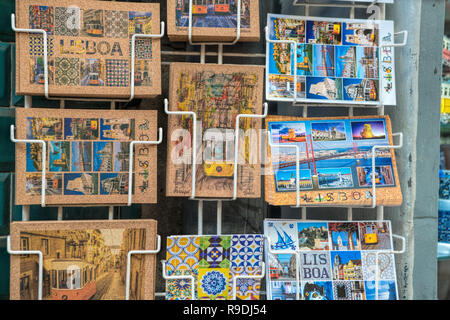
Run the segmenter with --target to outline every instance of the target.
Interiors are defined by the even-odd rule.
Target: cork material
[[[141,38],[137,37],[135,43],[135,77],[131,80],[131,41],[133,34],[160,34],[160,4],[77,0],[62,1],[48,0],[41,1],[29,0],[16,0],[16,28],[41,29],[47,31],[49,97],[102,97],[124,99],[131,97],[131,82],[135,84],[134,90],[136,98],[150,98],[161,94],[161,54],[160,39]],[[16,32],[16,94],[21,95],[45,95],[44,57],[43,34]]]
[[[151,110],[140,111],[130,110],[86,110],[64,109],[16,109],[16,139],[45,140],[47,152],[46,161],[46,179],[47,183],[45,205],[124,204],[128,202],[130,147],[131,141],[157,141],[157,111]],[[42,158],[42,145],[37,143],[16,143],[16,205],[41,204]],[[156,203],[157,145],[134,144],[134,157],[132,203]]]
[[[196,113],[197,123],[196,197],[217,198],[229,198],[233,197],[234,175],[234,143],[235,119],[238,114],[262,114],[262,95],[264,68],[259,66],[173,63],[170,68],[170,111],[192,111]],[[166,192],[167,196],[177,196],[186,197],[191,196],[192,170],[192,135],[193,129],[192,116],[169,115],[168,130],[168,156]],[[261,119],[240,118],[239,157],[237,172],[237,196],[243,198],[260,198],[261,168],[259,156]]]
[[[11,249],[15,251],[22,251],[26,250],[41,251],[43,255],[43,281],[42,296],[43,300],[125,300],[126,292],[127,255],[130,250],[155,250],[157,246],[157,220],[118,220],[114,221],[94,220],[92,221],[60,221],[32,222],[11,222]],[[39,255],[11,255],[10,282],[10,299],[15,300],[38,300]],[[151,254],[139,255],[132,254],[130,261],[130,300],[154,300],[155,294],[156,256]]]
[[[192,26],[192,40],[195,42],[230,42],[236,40],[237,30],[237,15],[230,12],[236,12],[237,8],[237,4],[236,0],[226,1],[221,1],[229,3],[221,4],[215,4],[219,1],[212,1],[210,5],[197,4],[197,0],[193,0],[193,4],[192,15],[193,19]],[[168,36],[172,42],[188,41],[189,11],[189,0],[167,0],[167,24]],[[258,42],[260,39],[260,27],[259,0],[241,0],[241,25],[239,42]]]
[[[352,172],[353,176],[357,177],[352,183],[345,188],[321,186],[318,181],[311,180],[306,187],[300,188],[300,205],[305,206],[371,206],[373,201],[372,188],[372,184],[368,182],[364,189],[360,187],[361,183],[358,179],[364,179],[362,169],[354,168],[359,171]],[[265,199],[269,204],[278,206],[283,205],[295,206],[297,202],[297,195],[295,191],[295,184],[288,190],[278,191],[276,186],[274,165],[272,161],[272,149],[267,143],[266,160],[265,185]],[[389,183],[387,178],[384,185],[377,182],[376,193],[376,204],[387,206],[398,206],[402,204],[402,194],[397,169],[394,150],[381,149],[385,151],[385,156],[389,155],[392,169],[390,175],[393,183]],[[329,120],[333,122],[349,120],[359,120],[364,121],[364,119],[378,120],[385,120],[385,128],[389,145],[393,145],[391,122],[388,116],[333,117],[317,118],[303,118],[283,116],[270,116],[266,118],[266,128],[269,128],[269,123],[280,122],[297,122],[304,121],[311,123],[318,121]],[[371,168],[371,148],[365,159],[362,155],[363,151],[356,141],[352,148],[359,151],[358,161],[362,163],[370,161],[370,165],[365,166]],[[307,158],[312,159],[311,151],[311,147],[309,144]],[[295,179],[295,172],[296,168],[294,164],[293,169],[293,174],[290,179]],[[325,171],[324,176],[329,171],[317,168],[316,170],[320,173]],[[355,156],[343,157],[351,162]],[[365,165],[353,164],[357,167],[363,168]],[[311,170],[313,170],[313,162],[309,161]],[[373,141],[373,145],[377,145],[378,141]],[[376,162],[376,167],[383,166]],[[306,136],[306,144],[310,143]],[[346,175],[344,171],[340,171],[342,175]],[[315,154],[317,158],[317,150],[314,150]],[[302,163],[302,154],[299,159]],[[316,144],[318,140],[313,141]],[[292,152],[296,152],[293,148]]]

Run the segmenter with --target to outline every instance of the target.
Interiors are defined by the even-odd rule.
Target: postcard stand
[[[398,239],[402,242],[401,249],[399,250],[380,250],[376,252],[375,262],[377,265],[374,278],[375,286],[375,300],[378,300],[379,284],[380,263],[378,263],[379,259],[379,254],[401,254],[405,252],[406,248],[406,239],[403,237],[398,235],[392,234],[392,237]],[[273,255],[282,254],[294,254],[296,257],[296,300],[300,300],[300,290],[299,267],[298,269],[300,258],[300,250],[272,250],[270,247],[271,240],[269,236],[265,236],[266,247],[268,253]],[[270,292],[270,286],[266,291]]]
[[[42,34],[43,39],[44,73],[44,94],[47,100],[60,100],[63,98],[50,97],[49,91],[48,62],[48,51],[47,32],[42,29],[35,29],[17,28],[15,24],[15,14],[11,14],[11,26],[14,32],[35,33]],[[135,52],[136,38],[145,38],[160,39],[164,36],[165,32],[165,23],[161,20],[161,30],[160,34],[133,34],[131,44],[131,75],[130,79],[134,79],[135,73]],[[64,98],[65,100],[88,101],[106,101],[129,102],[134,99],[135,95],[135,85],[134,81],[130,81],[130,97],[127,99],[98,99],[68,98]]]
[[[101,102],[105,101],[111,103],[111,109],[115,109],[115,102],[129,102],[133,100],[135,96],[135,86],[134,81],[130,81],[130,97],[127,99],[107,99],[60,97],[50,97],[49,91],[48,62],[48,49],[47,34],[45,30],[41,29],[31,29],[17,28],[15,24],[15,14],[11,14],[11,27],[14,32],[35,33],[42,34],[43,39],[44,75],[44,95],[47,100],[60,100],[60,107],[64,109],[65,100]],[[142,38],[161,39],[165,33],[165,23],[161,20],[161,29],[160,34],[133,34],[131,41],[131,79],[134,79],[135,71],[135,56],[136,38]],[[129,251],[127,259],[126,300],[129,300],[131,254],[156,254],[161,250],[160,237],[158,234],[157,250],[141,250]],[[42,252],[38,251],[14,251],[10,249],[10,235],[7,238],[7,249],[10,254],[39,254],[39,284],[38,299],[42,300],[42,271],[43,263]],[[140,144],[157,145],[162,142],[162,128],[159,128],[159,137],[157,141],[132,141],[130,144],[130,151],[129,184],[132,179],[132,172],[133,168],[132,164],[134,152],[134,145]],[[14,124],[10,128],[10,138],[13,143],[38,143],[42,145],[42,162],[46,164],[46,142],[42,140],[23,140],[15,139],[14,128]],[[42,174],[41,201],[41,207],[45,207],[45,191],[46,187],[45,170],[45,165],[43,165]],[[25,204],[22,208],[22,221],[28,221],[30,216],[30,206]],[[32,100],[32,96],[25,96],[25,108],[31,108]],[[129,188],[127,205],[132,206],[132,188]],[[109,220],[114,220],[114,206],[109,206]],[[63,206],[58,206],[58,220],[62,220],[62,216]]]
[[[353,19],[355,15],[355,8],[359,9],[366,8],[368,13],[375,11],[380,15],[375,19],[384,19],[385,13],[385,3],[380,4],[376,3],[373,5],[368,4],[342,3],[311,3],[306,1],[300,4],[299,0],[293,0],[292,6],[303,6],[305,9],[305,16],[309,16],[309,7],[337,7],[348,8],[350,9],[349,18]],[[353,116],[353,108],[356,107],[373,107],[377,108],[378,115],[384,115],[384,103],[381,98],[378,104],[358,105],[349,104],[347,105],[340,104],[316,103],[298,103],[296,93],[293,94],[292,106],[303,107],[303,117],[308,118],[308,107],[320,106],[323,107],[349,107],[348,112],[349,116]],[[393,37],[401,35],[403,36],[403,40],[399,43],[394,43],[386,45],[380,45],[379,48],[389,50],[398,47],[403,47],[406,45],[408,37],[408,32],[406,30],[394,33]],[[371,208],[377,208],[377,220],[383,220],[384,212],[384,206],[376,206],[376,187],[372,182],[373,200]],[[267,25],[264,30],[265,30],[266,43],[287,43],[291,45],[291,47],[296,48],[297,42],[293,40],[271,40],[269,36],[268,27]],[[301,207],[302,213],[302,219],[306,221],[306,207],[314,207],[309,205],[303,206],[299,206],[299,192],[297,189],[297,203],[296,207]],[[397,133],[392,136],[400,136],[400,145],[390,147],[390,149],[396,149],[401,148],[403,142],[401,133]],[[350,222],[352,219],[352,209],[357,207],[347,207],[347,217]],[[297,80],[297,68],[294,68],[294,88],[296,88]],[[375,149],[387,148],[386,147],[376,146],[371,155],[374,156]],[[294,65],[297,65],[297,55],[294,53]],[[381,76],[382,67],[380,62],[379,67],[379,73]],[[266,99],[270,100],[267,96],[266,92]]]

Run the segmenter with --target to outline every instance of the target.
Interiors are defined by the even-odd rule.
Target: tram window
[[[21,249],[22,251],[26,251],[29,250],[29,238],[27,237],[21,237]],[[27,257],[30,255],[20,255],[23,257]]]
[[[67,272],[64,270],[60,270],[58,271],[59,289],[68,289],[67,278]]]
[[[20,289],[21,291],[25,291],[29,290],[29,284],[30,276],[25,276],[20,279]]]
[[[49,252],[49,248],[48,239],[41,239],[41,252],[42,250],[45,255],[48,255]]]
[[[52,288],[58,289],[56,288],[58,288],[57,275],[57,271],[55,270],[51,270],[51,284]]]

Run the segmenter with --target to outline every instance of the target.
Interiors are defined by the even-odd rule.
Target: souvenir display
[[[43,258],[42,300],[124,300],[126,296],[126,285],[128,252],[134,250],[154,250],[157,246],[157,222],[153,220],[118,220],[114,221],[103,220],[77,221],[13,222],[11,226],[11,249],[19,251],[41,251]],[[12,300],[38,300],[39,255],[35,254],[11,255],[11,270],[10,295]],[[145,300],[154,299],[156,255],[136,255],[130,254],[129,284],[129,300]]]
[[[16,138],[21,139],[42,140],[46,141],[46,204],[115,204],[127,203],[129,190],[130,142],[135,141],[157,141],[157,111],[117,110],[34,109],[18,108],[16,112]],[[42,164],[42,143],[17,143],[16,148],[16,205],[41,204]],[[156,171],[157,147],[143,144],[135,144],[133,154],[132,203],[156,203]]]
[[[202,0],[192,0],[192,40],[195,42],[199,41],[230,42],[235,40],[237,35],[237,16],[239,1],[241,6],[239,38],[239,41],[256,42],[260,41],[260,31],[259,0],[214,0],[210,1]],[[189,23],[190,0],[167,0],[167,9],[168,35],[171,41],[188,41]]]
[[[173,236],[167,238],[166,272],[167,276],[192,276],[194,280],[195,300],[229,300],[233,298],[234,290],[236,290],[236,300],[259,300],[260,294],[260,280],[243,278],[236,278],[236,288],[233,288],[233,277],[238,276],[253,276],[262,274],[263,248],[263,235],[243,235]],[[181,279],[170,279],[166,281],[166,300],[191,300],[192,279],[188,278]]]
[[[134,85],[134,97],[139,98],[150,98],[161,94],[161,52],[159,39],[136,37],[134,65],[132,66],[131,52],[132,36],[136,34],[160,34],[159,4],[149,3],[112,2],[88,0],[66,0],[62,1],[50,0],[39,1],[33,0],[16,0],[16,27],[20,28],[45,30],[47,35],[48,79],[48,96],[95,97],[120,98],[125,99],[131,97],[132,82]],[[17,61],[16,68],[17,95],[44,95],[45,86],[43,33],[34,33],[16,32]],[[134,77],[130,77],[134,66]]]
[[[390,105],[396,105],[394,54],[394,49],[387,46],[393,44],[394,25],[392,21],[339,19],[292,16],[269,14],[267,21],[269,40],[288,42],[268,42],[266,56],[266,99],[274,101],[294,101],[294,91],[296,92],[295,101],[300,102],[334,103],[375,105],[379,104]]]
[[[386,116],[345,117],[333,118],[305,118],[274,116],[270,116],[265,119],[270,138],[266,160],[268,167],[265,178],[266,201],[273,205],[297,205],[297,167],[299,171],[299,179],[300,201],[301,205],[364,206],[370,206],[373,202],[373,183],[376,187],[376,204],[390,206],[402,205],[402,195],[398,176],[394,150],[377,146],[389,146],[393,144],[390,119]],[[296,161],[296,146],[299,150],[298,167]],[[373,173],[372,158],[375,154],[375,171]],[[292,148],[279,148],[278,146],[292,146]],[[377,145],[376,151],[372,150]]]
[[[264,230],[266,238],[266,283],[268,300],[398,300],[395,264],[393,251],[392,231],[390,221],[339,222],[324,221],[278,220],[268,220],[264,221]]]
[[[237,114],[261,114],[263,105],[262,98],[264,66],[223,65],[181,63],[172,63],[170,69],[170,111],[185,112],[195,112],[197,120],[196,138],[197,144],[195,169],[196,196],[212,198],[233,198],[235,165],[237,166],[237,198],[260,198],[261,184],[259,133],[261,126],[261,119],[241,118],[240,124],[238,163],[235,164],[234,148],[236,121]],[[166,196],[191,196],[192,180],[193,116],[189,114],[180,115],[169,115],[168,128],[167,179]]]

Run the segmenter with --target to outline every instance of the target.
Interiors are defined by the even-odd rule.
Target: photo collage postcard
[[[393,21],[337,19],[292,16],[269,14],[267,22],[269,39],[279,41],[285,40],[297,42],[295,46],[290,42],[267,43],[266,62],[266,99],[270,101],[295,101],[300,102],[336,103],[373,105],[383,103],[387,105],[396,105],[394,70],[394,56],[393,47],[385,47],[393,42]]]
[[[260,294],[261,280],[244,277],[262,275],[264,239],[263,235],[253,234],[242,234],[240,235],[180,236],[172,236],[167,238],[166,268],[165,272],[168,277],[175,276],[187,276],[186,278],[170,279],[166,280],[166,300],[232,300],[235,293],[237,300],[260,300]],[[236,279],[236,287],[233,289],[233,279],[236,275],[242,277]],[[192,299],[192,285],[194,285],[194,298]],[[193,276],[194,284],[191,281]]]
[[[63,2],[52,0],[39,1],[29,0],[16,0],[17,13],[16,23],[19,28],[39,29],[47,31],[47,44],[43,43],[43,35],[38,33],[17,33],[17,94],[43,95],[45,82],[44,63],[44,46],[47,45],[49,95],[102,97],[106,94],[110,97],[126,98],[131,96],[131,85],[134,84],[134,93],[136,97],[153,97],[161,94],[161,74],[160,39],[138,38],[135,41],[134,75],[132,80],[131,40],[134,34],[160,34],[159,4],[129,3],[119,2],[112,4],[104,1],[72,0]]]
[[[264,223],[266,268],[267,300],[397,300],[398,296],[391,224],[390,221],[341,222],[323,221],[277,220],[266,219]]]
[[[127,202],[129,190],[130,145],[131,141],[157,141],[156,132],[157,111],[115,111],[105,110],[99,111],[59,109],[19,109],[17,113],[17,137],[33,140],[44,140],[46,144],[46,204],[121,203]],[[16,175],[17,187],[16,204],[31,204],[40,203],[42,179],[42,144],[34,143],[16,145],[17,159],[23,159],[17,163]],[[156,203],[156,146],[136,144],[133,153],[132,201],[136,203]]]
[[[266,120],[266,127],[270,134],[271,143],[274,147],[269,146],[268,157],[269,171],[266,175],[266,201],[275,205],[295,205],[297,193],[297,167],[299,171],[299,187],[302,204],[344,204],[354,205],[372,203],[372,186],[376,185],[376,202],[388,205],[401,204],[402,199],[396,167],[394,151],[388,148],[378,148],[373,151],[375,146],[387,146],[392,145],[390,123],[388,116],[369,116],[358,118],[307,118],[309,119],[291,117],[269,116]],[[296,150],[294,146],[298,148],[299,154],[298,164],[296,164]],[[375,154],[375,170],[373,173],[372,158]],[[277,148],[276,145],[293,146],[292,148]]]
[[[11,226],[11,246],[13,250],[28,251],[41,251],[43,262],[42,300],[126,300],[126,284],[128,252],[138,250],[149,250],[157,247],[157,221],[143,219],[138,221],[125,220],[107,221],[93,220],[89,221],[13,222]],[[39,255],[35,254],[25,255],[11,255],[11,273],[10,292],[12,300],[38,300]],[[156,257],[151,255],[141,256],[130,255],[129,300],[147,300],[154,299],[156,267]]]

